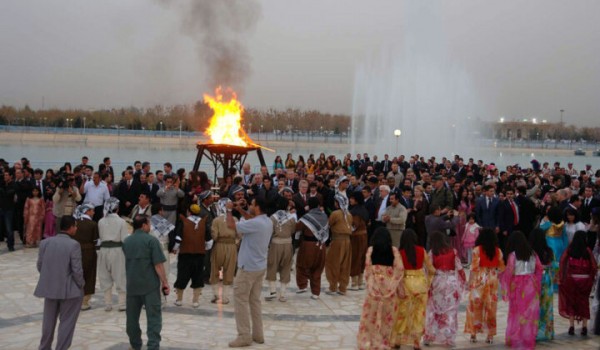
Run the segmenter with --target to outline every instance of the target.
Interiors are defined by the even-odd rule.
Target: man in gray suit
[[[40,245],[37,266],[40,276],[34,295],[45,298],[42,329],[42,335],[39,350],[51,349],[57,320],[60,319],[56,349],[66,349],[70,348],[83,297],[84,282],[80,244],[70,237],[76,234],[77,227],[75,219],[70,216],[62,216],[60,223],[60,232],[55,236],[42,241]]]

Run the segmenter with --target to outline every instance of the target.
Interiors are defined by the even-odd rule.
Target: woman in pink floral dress
[[[425,344],[436,343],[451,346],[455,346],[455,340],[458,327],[458,310],[463,292],[464,292],[466,283],[466,276],[456,250],[452,248],[447,235],[439,231],[434,231],[430,237],[430,242],[431,248],[429,256],[436,270],[429,292],[426,315],[426,323],[424,339]]]
[[[505,271],[501,275],[501,283],[503,300],[508,301],[509,305],[505,342],[507,346],[519,349],[534,349],[538,330],[541,283],[543,268],[539,259],[529,244],[523,233],[515,230],[509,237],[507,251],[508,259]]]
[[[387,228],[378,228],[374,233],[371,241],[372,245],[367,251],[365,267],[365,277],[367,288],[357,339],[359,349],[389,349],[393,346],[391,342],[392,330],[395,323],[398,306],[398,288],[403,276],[403,264],[397,248],[392,246],[391,237]]]
[[[42,226],[44,222],[45,212],[45,205],[44,201],[41,197],[41,193],[39,187],[33,187],[31,196],[26,200],[24,208],[24,214],[25,235],[26,247],[33,247],[38,245],[41,239],[42,233]]]

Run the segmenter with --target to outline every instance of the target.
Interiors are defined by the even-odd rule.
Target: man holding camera
[[[126,307],[126,331],[129,337],[131,349],[141,349],[142,345],[141,331],[139,322],[142,306],[145,306],[147,321],[148,349],[159,349],[161,337],[162,320],[161,299],[159,286],[162,286],[162,293],[166,296],[170,292],[164,266],[165,258],[158,240],[149,234],[151,227],[149,219],[144,215],[136,215],[133,220],[133,226],[134,232],[123,241],[122,249],[126,260],[126,288],[127,292]]]
[[[56,218],[56,232],[60,231],[60,218],[65,215],[69,216],[73,214],[74,210],[77,206],[77,202],[81,201],[82,198],[79,191],[75,185],[75,180],[73,176],[68,174],[60,180],[56,191],[53,197],[53,214]]]

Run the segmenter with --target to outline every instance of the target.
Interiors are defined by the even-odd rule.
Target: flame
[[[207,103],[214,112],[206,132],[210,136],[212,144],[226,144],[246,147],[250,143],[254,144],[247,135],[241,126],[242,115],[244,108],[242,104],[237,99],[236,93],[232,89],[227,89],[226,94],[231,98],[226,101],[221,87],[218,87],[215,91],[215,97],[205,94],[203,95],[205,103]]]

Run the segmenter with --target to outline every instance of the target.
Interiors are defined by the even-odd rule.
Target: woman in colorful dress
[[[509,237],[507,249],[508,258],[505,271],[501,274],[501,281],[503,300],[508,302],[509,306],[505,342],[507,346],[520,349],[534,349],[538,328],[540,301],[540,286],[543,268],[537,256],[527,241],[523,233],[515,230]]]
[[[498,296],[498,273],[504,271],[505,266],[501,250],[498,247],[498,241],[497,236],[494,230],[490,228],[482,228],[476,242],[476,246],[473,250],[472,262],[468,285],[469,293],[465,326],[464,332],[471,335],[470,341],[474,343],[477,341],[476,335],[487,330],[487,343],[493,343],[493,338],[496,334],[496,316]]]
[[[582,326],[581,335],[587,336],[587,322],[590,318],[589,298],[597,271],[597,263],[592,253],[588,248],[586,239],[588,235],[583,231],[577,231],[574,236],[573,240],[561,258],[558,277],[559,289],[559,314],[563,317],[568,318],[570,323],[569,335],[574,335],[574,324],[575,320],[582,321]]]
[[[471,213],[467,215],[467,223],[465,224],[463,236],[462,238],[463,250],[465,252],[467,260],[467,266],[470,266],[472,262],[472,252],[479,233],[480,226],[476,222],[476,217],[475,213]]]
[[[398,289],[403,276],[403,269],[402,260],[397,248],[392,246],[391,237],[388,230],[382,226],[375,231],[371,240],[372,246],[368,248],[366,256],[365,278],[367,286],[367,291],[362,312],[357,339],[358,349],[390,349],[392,345],[392,331],[398,308]]]
[[[543,271],[541,283],[540,296],[540,313],[538,325],[538,332],[536,340],[554,340],[554,334],[553,301],[553,282],[555,277],[552,269],[553,253],[552,249],[547,244],[544,230],[537,228],[530,233],[529,242],[532,248],[538,257],[543,267]]]
[[[561,210],[557,205],[549,209],[546,217],[543,218],[540,224],[540,228],[546,232],[546,239],[548,244],[553,251],[554,255],[554,259],[552,265],[553,271],[556,277],[561,257],[568,244],[568,238],[564,229],[564,223]],[[554,292],[558,292],[558,286],[555,282],[554,287]]]
[[[452,248],[447,235],[439,231],[433,231],[430,237],[430,246],[429,257],[436,271],[429,291],[427,304],[426,319],[426,329],[424,337],[425,344],[436,343],[451,346],[455,346],[455,339],[458,327],[458,322],[457,318],[459,306],[466,282],[466,277],[456,250]]]
[[[45,203],[42,197],[40,189],[37,187],[33,187],[31,196],[25,201],[24,212],[23,216],[25,229],[25,235],[26,247],[34,247],[38,245],[42,237],[42,226],[44,222],[45,214]]]
[[[424,332],[428,291],[431,279],[435,271],[424,248],[418,245],[418,240],[415,231],[411,229],[407,229],[403,232],[400,244],[400,252],[404,269],[404,277],[401,286],[402,291],[399,294],[399,300],[397,318],[394,328],[394,334],[395,336],[394,343],[397,347],[403,344],[413,345],[414,349],[420,349],[420,342]]]

